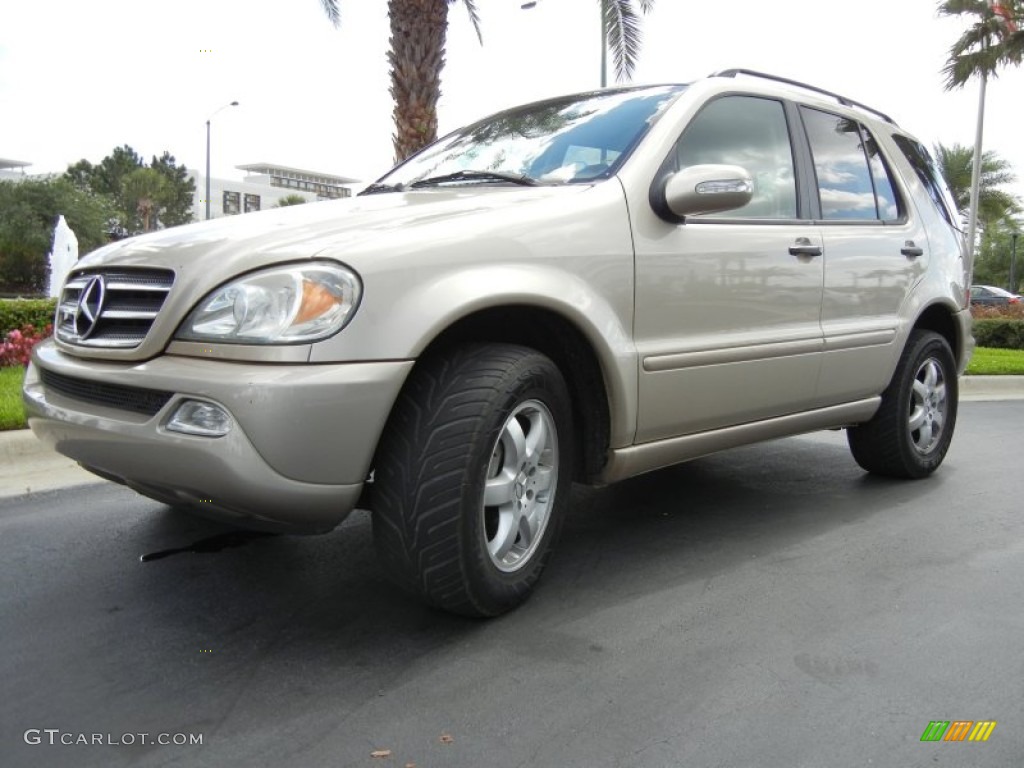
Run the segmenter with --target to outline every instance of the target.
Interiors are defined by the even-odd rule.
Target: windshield
[[[452,133],[424,149],[365,190],[364,194],[413,188],[474,184],[560,184],[591,181],[611,175],[626,157],[661,111],[685,86],[654,87],[598,92],[544,101],[503,112]]]

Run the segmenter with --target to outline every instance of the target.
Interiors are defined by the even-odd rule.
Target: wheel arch
[[[945,339],[953,352],[958,368],[962,368],[962,363],[967,352],[967,344],[960,326],[955,317],[956,311],[945,305],[936,303],[928,306],[922,311],[915,321],[913,329],[934,331]]]
[[[550,358],[562,373],[571,397],[574,429],[573,442],[575,479],[582,482],[596,483],[607,460],[612,433],[610,388],[597,350],[578,327],[565,317],[552,310],[535,306],[511,304],[476,310],[456,320],[434,337],[419,354],[416,365],[459,345],[474,343],[511,343],[535,349]],[[360,504],[372,504],[372,495],[365,492]]]
[[[562,373],[571,397],[573,412],[576,479],[583,482],[592,482],[600,473],[607,459],[611,436],[611,403],[607,378],[597,351],[582,331],[567,318],[552,310],[535,306],[511,304],[478,310],[458,319],[433,339],[422,352],[421,359],[443,353],[445,349],[463,344],[484,342],[517,344],[537,350],[551,359]]]

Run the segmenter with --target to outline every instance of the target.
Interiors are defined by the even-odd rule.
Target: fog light
[[[185,400],[179,405],[166,425],[167,430],[189,434],[212,437],[218,437],[226,435],[230,430],[232,422],[229,413],[221,407],[213,403],[193,400]]]

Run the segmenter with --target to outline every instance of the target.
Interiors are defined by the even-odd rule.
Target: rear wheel
[[[466,615],[490,617],[514,608],[529,596],[549,557],[567,508],[572,472],[571,406],[563,377],[550,359],[531,349],[505,344],[467,345],[421,363],[411,375],[386,428],[376,460],[373,504],[375,544],[390,578],[437,607]]]
[[[951,442],[956,420],[958,401],[958,384],[954,359],[948,343],[942,336],[930,331],[914,331],[909,338],[890,385],[883,394],[880,409],[868,423],[847,430],[848,442],[856,462],[868,472],[894,477],[919,478],[931,474],[942,462]]]

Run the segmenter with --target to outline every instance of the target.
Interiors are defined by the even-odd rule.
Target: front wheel
[[[917,330],[911,334],[890,384],[883,394],[879,410],[869,422],[847,430],[848,442],[854,458],[861,467],[870,472],[891,477],[920,478],[929,475],[942,463],[951,442],[956,420],[958,401],[958,383],[953,355],[947,341],[935,332]]]
[[[494,616],[514,608],[529,596],[550,555],[568,505],[573,453],[570,399],[562,375],[551,360],[531,348],[502,344],[474,344],[422,361],[412,373],[385,430],[375,465],[373,512],[375,543],[388,575],[401,586],[441,608],[469,616]]]

